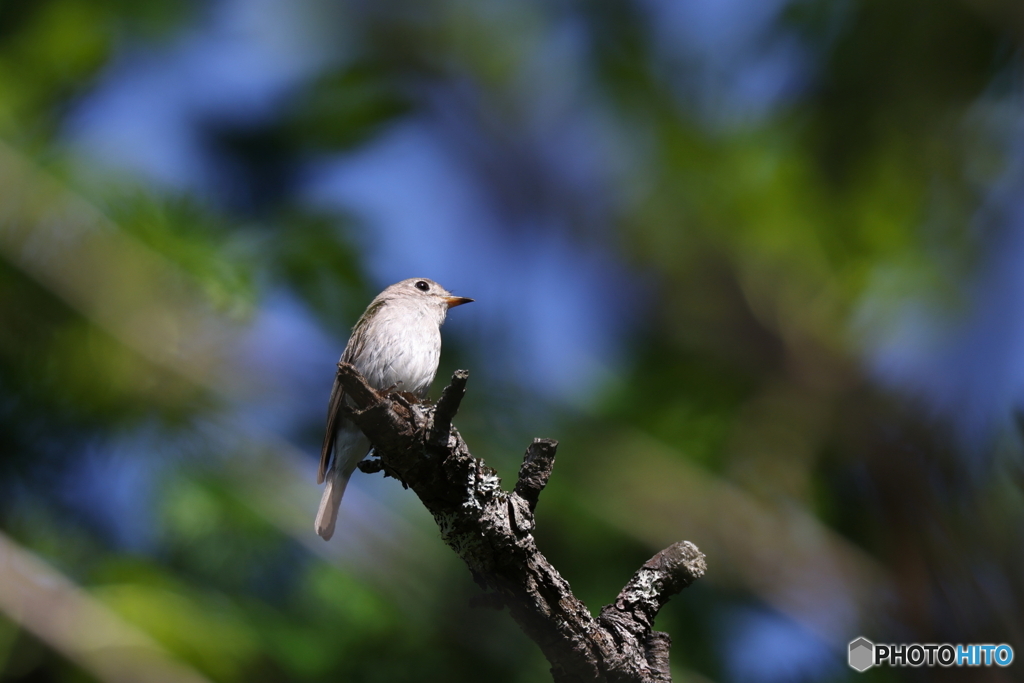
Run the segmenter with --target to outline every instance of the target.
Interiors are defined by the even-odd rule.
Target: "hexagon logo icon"
[[[863,637],[859,637],[849,643],[848,662],[850,667],[859,672],[863,672],[873,666],[873,656],[874,644],[870,641]]]

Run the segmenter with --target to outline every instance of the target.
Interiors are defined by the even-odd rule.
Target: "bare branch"
[[[531,513],[535,510],[540,493],[546,485],[551,475],[554,463],[557,446],[557,441],[549,439],[535,439],[526,452],[514,492],[528,502]]]
[[[452,377],[451,383],[443,391],[434,411],[430,438],[432,443],[442,444],[447,441],[450,431],[452,421],[457,413],[465,393],[469,374],[467,370],[456,370]]]
[[[337,367],[337,376],[344,387],[347,395],[352,398],[358,408],[365,409],[375,404],[379,401],[378,393],[370,386],[362,375],[350,363],[338,362]]]
[[[655,555],[628,582],[612,605],[605,606],[597,620],[572,592],[570,586],[538,548],[532,534],[535,525],[534,512],[540,494],[551,475],[557,442],[537,438],[527,451],[514,492],[503,491],[497,473],[473,455],[451,422],[464,395],[468,372],[458,370],[437,405],[411,404],[374,392],[351,366],[339,363],[338,377],[358,408],[348,415],[373,443],[381,465],[367,465],[367,470],[380,469],[412,488],[438,524],[443,541],[461,557],[487,595],[487,604],[504,604],[525,633],[536,642],[550,662],[555,683],[663,683],[670,680],[668,657],[670,640],[667,634],[652,632],[654,617],[669,598],[705,572],[704,556],[689,542],[676,543]]]
[[[704,555],[690,541],[680,541],[662,550],[644,564],[634,575],[618,595],[615,602],[603,608],[599,619],[609,627],[617,630],[628,629],[636,636],[651,630],[657,614],[669,599],[706,572],[706,561]]]

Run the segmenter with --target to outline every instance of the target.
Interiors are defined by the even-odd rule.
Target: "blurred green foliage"
[[[186,3],[51,0],[0,4],[0,156],[5,180],[24,162],[42,175],[0,186],[4,235],[30,234],[85,204],[99,210],[97,244],[0,240],[0,529],[51,562],[105,606],[212,681],[536,681],[547,677],[544,659],[504,614],[469,607],[477,590],[409,494],[398,506],[393,540],[362,531],[366,549],[311,551],[311,500],[293,500],[291,479],[261,470],[251,443],[276,448],[264,433],[225,439],[230,406],[257,393],[214,372],[229,366],[231,343],[272,293],[286,289],[340,340],[374,292],[364,272],[357,222],[318,214],[290,195],[295,160],[359,148],[402,120],[437,106],[424,92],[434,85],[467,85],[482,134],[512,147],[529,124],[531,90],[523,74],[547,33],[566,19],[585,33],[578,80],[629,149],[631,162],[619,183],[612,234],[584,224],[573,240],[606,240],[651,285],[623,367],[584,408],[542,403],[518,386],[472,387],[459,423],[475,453],[500,466],[507,483],[530,436],[559,438],[559,465],[539,507],[538,540],[581,597],[596,611],[658,548],[685,537],[709,553],[709,575],[666,607],[657,626],[671,633],[677,680],[735,680],[727,616],[748,607],[793,620],[828,658],[781,680],[841,680],[845,641],[862,634],[880,641],[1021,642],[1024,595],[1020,455],[1012,428],[995,434],[975,455],[959,449],[949,427],[877,383],[865,370],[865,338],[892,323],[908,296],[934,302],[955,322],[990,241],[972,218],[1008,164],[996,125],[976,112],[1020,62],[1020,15],[1013,1],[790,1],[771,31],[799,34],[807,52],[810,83],[762,118],[713,126],[671,79],[694,76],[701,64],[655,50],[653,21],[640,4],[614,2],[549,4],[446,1],[347,7],[344,23],[317,2],[297,4],[294,11],[333,18],[319,26],[351,53],[304,83],[269,122],[209,125],[212,143],[251,184],[247,207],[150,190],[122,179],[78,182],[61,135],[65,118],[127,44],[165,45],[210,7]],[[61,493],[92,451],[146,428],[154,432],[133,457],[159,464],[158,485],[141,490],[157,517],[142,542],[111,538]],[[0,620],[0,680],[93,680],[56,646],[5,617]],[[146,308],[167,318],[167,333],[135,334],[131,283],[137,283]],[[95,278],[63,280],[103,248],[114,288]],[[196,351],[170,337],[210,320],[212,342]],[[39,187],[48,207],[73,197],[66,214],[36,212],[17,187]],[[544,195],[573,215],[574,197],[551,182]],[[919,671],[871,673],[873,680],[916,680]],[[501,183],[480,161],[480,182]],[[444,368],[464,360],[452,343]],[[316,434],[299,439],[312,452]],[[933,669],[935,681],[957,673]]]
[[[0,6],[0,125],[6,139],[43,147],[57,135],[68,104],[88,89],[97,73],[112,56],[118,38],[122,35],[135,35],[156,40],[183,23],[192,4],[151,0],[138,3],[113,0],[96,2],[89,0],[49,0],[42,2],[12,0]]]

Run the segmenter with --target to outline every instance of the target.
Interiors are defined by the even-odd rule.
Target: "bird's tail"
[[[352,473],[352,469],[340,469],[336,465],[328,471],[326,478],[326,485],[315,521],[316,533],[326,541],[330,540],[334,533],[342,498]]]

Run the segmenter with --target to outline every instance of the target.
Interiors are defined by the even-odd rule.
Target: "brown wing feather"
[[[345,420],[341,413],[341,407],[345,397],[345,390],[336,376],[331,393],[328,407],[327,426],[322,447],[317,479],[318,484],[323,483],[326,477],[331,457],[336,445],[338,429],[344,424]],[[354,327],[349,341],[341,357],[340,362],[351,363],[358,356],[365,344],[365,333],[366,322],[385,302],[374,300]]]
[[[333,385],[329,402],[326,432],[322,446],[319,468],[316,482],[320,484],[324,482],[330,461],[336,442],[338,429],[344,421],[340,408],[344,399],[345,393],[340,381],[336,378]]]

